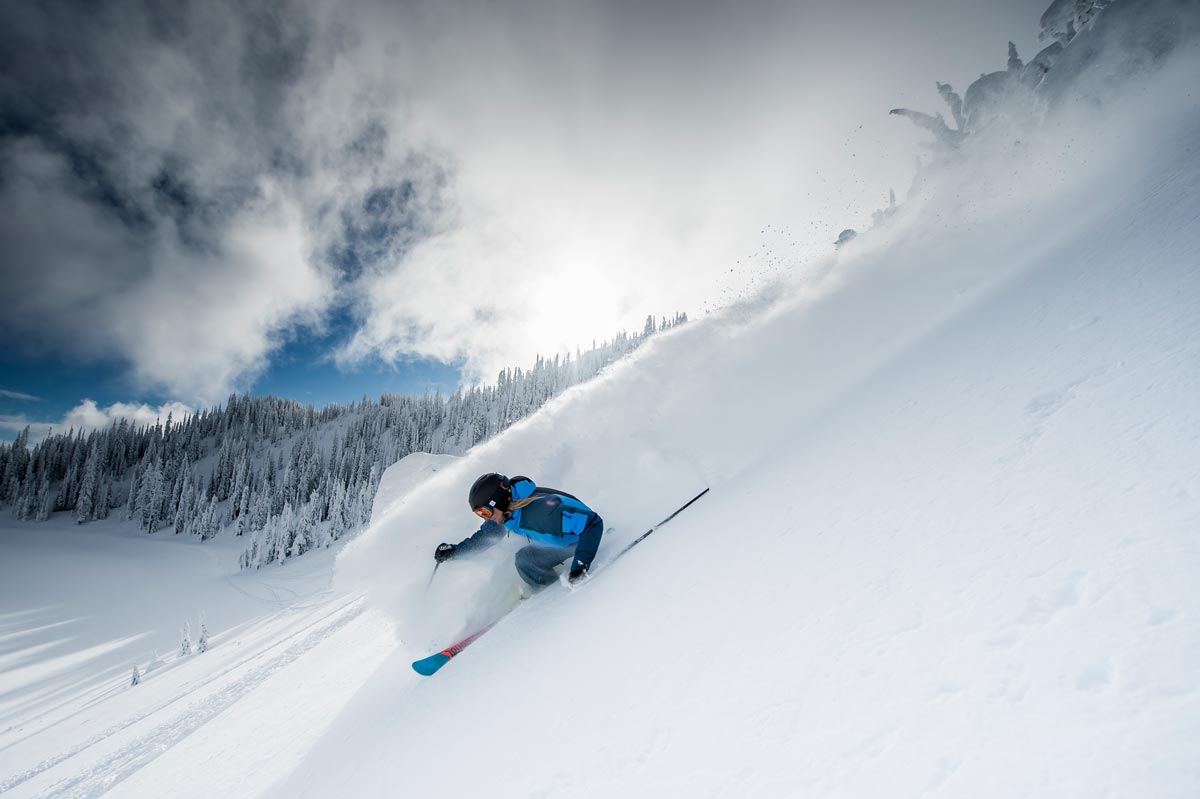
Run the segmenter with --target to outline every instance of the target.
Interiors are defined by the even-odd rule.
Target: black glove
[[[436,548],[434,557],[436,562],[440,564],[441,563],[452,558],[455,550],[455,546],[448,543],[441,543]]]
[[[581,564],[574,566],[570,571],[568,577],[568,581],[570,584],[574,584],[586,577],[588,572],[588,567]]]

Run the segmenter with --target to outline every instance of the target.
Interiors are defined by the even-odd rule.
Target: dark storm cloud
[[[5,294],[20,298],[0,320],[0,335],[21,352],[124,358],[142,381],[193,398],[211,398],[263,366],[265,356],[297,325],[316,325],[336,295],[340,262],[326,260],[324,252],[348,251],[356,272],[420,234],[426,177],[441,175],[428,160],[414,167],[391,158],[387,126],[358,105],[341,118],[314,125],[309,102],[323,93],[345,94],[353,85],[329,86],[336,61],[352,41],[335,17],[312,3],[156,2],[125,1],[110,3],[15,3],[0,5],[0,266]]]
[[[320,57],[311,51],[313,21],[303,7],[276,5],[243,10],[235,4],[207,3],[76,3],[6,4],[2,12],[9,45],[4,48],[5,89],[0,94],[0,120],[7,139],[33,137],[49,152],[62,158],[87,198],[119,217],[128,226],[139,231],[164,212],[200,230],[220,224],[222,215],[249,201],[255,177],[272,168],[272,151],[293,152],[296,146],[287,112],[288,95]]]

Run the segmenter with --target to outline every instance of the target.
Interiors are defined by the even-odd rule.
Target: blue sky
[[[279,394],[318,404],[495,378],[497,371],[640,327],[646,315],[699,314],[744,295],[779,270],[819,268],[842,228],[865,226],[893,188],[902,202],[927,138],[888,109],[943,110],[934,81],[948,81],[961,91],[982,72],[1004,69],[1010,38],[1027,59],[1037,52],[1038,17],[1047,0],[963,0],[723,3],[527,2],[405,4],[320,0],[287,6],[226,1],[161,5],[135,0],[102,4],[49,0],[0,5],[0,45],[7,80],[0,84],[0,297],[0,435],[11,437],[23,421],[96,423],[113,414],[219,404],[232,390]]]
[[[265,373],[245,388],[253,394],[276,394],[319,406],[356,401],[365,394],[375,399],[384,393],[409,394],[438,389],[444,393],[453,392],[461,381],[460,367],[430,359],[416,359],[392,364],[378,359],[341,368],[329,360],[327,342],[315,337],[307,337],[288,344],[275,355]],[[63,419],[87,397],[103,408],[132,401],[157,409],[175,398],[165,393],[140,389],[128,381],[125,365],[117,363],[81,364],[60,358],[18,359],[0,355],[0,440],[12,440],[28,422],[37,435],[50,423],[58,430]]]

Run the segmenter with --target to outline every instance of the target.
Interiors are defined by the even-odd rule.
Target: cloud
[[[165,422],[170,414],[176,423],[195,413],[195,409],[182,403],[173,401],[155,407],[142,403],[114,403],[106,407],[101,407],[92,399],[84,399],[74,408],[67,412],[62,420],[57,422],[35,420],[25,415],[0,415],[0,429],[18,433],[30,427],[30,443],[37,443],[53,433],[65,433],[72,430],[85,432],[104,428],[121,419],[125,419],[137,426],[153,425],[158,422]]]
[[[4,389],[0,389],[0,397],[19,400],[30,401],[40,401],[38,397],[28,394]]]
[[[925,85],[931,97],[941,55],[933,48],[915,51],[911,42],[948,26],[947,48],[988,41],[1002,66],[1005,40],[991,25],[996,9],[937,3],[921,11],[880,2],[847,9],[764,2],[749,7],[701,2],[675,14],[661,4],[597,3],[444,4],[414,20],[383,9],[362,20],[376,30],[405,30],[408,34],[376,43],[369,37],[349,56],[403,82],[407,103],[388,118],[414,141],[436,142],[453,163],[455,220],[361,281],[363,324],[339,355],[344,363],[375,355],[394,359],[413,352],[439,358],[465,357],[472,373],[489,380],[503,366],[530,362],[534,354],[569,350],[624,327],[640,328],[643,318],[735,299],[755,281],[773,272],[794,270],[829,253],[838,230],[865,222],[894,186],[902,192],[911,176],[916,137],[885,114],[913,86]],[[1036,31],[1037,3],[1024,16],[1030,41]],[[979,24],[960,32],[972,14]]]
[[[45,422],[41,422],[31,419],[25,415],[0,415],[0,429],[11,431],[18,433],[26,427],[30,427],[31,431],[38,430],[51,426],[51,423]]]
[[[367,112],[310,122],[306,117],[307,88],[320,85],[340,44],[314,10],[280,5],[244,10],[236,3],[183,3],[163,14],[155,4],[127,1],[104,6],[58,3],[4,7],[0,21],[9,42],[5,65],[12,78],[0,85],[0,271],[6,296],[20,297],[0,319],[0,334],[22,354],[125,361],[140,387],[208,403],[252,382],[277,347],[305,329],[320,329],[327,312],[340,300],[340,277],[329,249],[343,229],[343,209],[396,175],[402,167],[363,166],[364,154],[352,146],[368,126]]]
[[[838,230],[862,221],[909,178],[916,134],[885,114],[914,87],[977,72],[980,47],[994,48],[996,67],[1004,64],[1004,40],[1021,19],[1031,41],[1042,0],[1010,4],[940,0],[917,9],[883,2],[818,6],[766,1],[744,6],[582,2],[390,4],[183,2],[165,6],[140,0],[98,4],[48,1],[0,6],[6,81],[0,84],[0,269],[6,296],[22,298],[0,316],[0,334],[23,353],[125,361],[140,385],[203,404],[250,384],[289,338],[320,330],[336,312],[356,320],[356,334],[337,351],[338,362],[429,356],[466,363],[479,376],[639,324],[646,314],[691,311],[744,290],[756,276],[825,254]],[[948,50],[959,72],[941,72]]]
[[[84,399],[80,404],[66,414],[59,427],[87,430],[103,428],[120,419],[125,419],[138,426],[152,425],[160,421],[165,422],[170,414],[176,423],[195,413],[195,409],[178,402],[169,402],[156,407],[138,403],[115,403],[105,408],[100,408],[92,399]]]

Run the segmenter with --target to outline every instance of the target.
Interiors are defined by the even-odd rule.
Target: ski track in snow
[[[355,596],[263,652],[254,653],[248,660],[262,659],[270,650],[288,644],[285,649],[257,666],[249,667],[246,661],[237,662],[210,676],[198,685],[186,687],[170,698],[139,714],[130,717],[74,747],[0,784],[0,796],[123,731],[152,717],[233,672],[244,672],[235,680],[214,694],[189,705],[169,720],[161,723],[88,768],[60,781],[36,795],[40,799],[44,797],[98,797],[145,766],[227,709],[268,680],[274,674],[295,661],[359,617],[366,610],[362,598]]]

